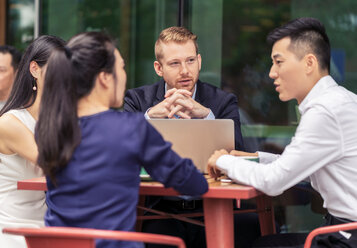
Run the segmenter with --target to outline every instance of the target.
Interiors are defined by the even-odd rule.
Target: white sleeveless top
[[[0,247],[13,248],[27,248],[23,237],[11,235],[2,234],[2,228],[7,227],[40,227],[44,226],[44,215],[47,209],[45,202],[45,192],[40,191],[22,190],[17,190],[17,181],[27,179],[44,176],[41,169],[25,159],[16,154],[9,155],[0,153]],[[4,114],[11,114],[18,118],[33,134],[36,122],[36,121],[26,109],[21,109],[17,110],[11,110]]]

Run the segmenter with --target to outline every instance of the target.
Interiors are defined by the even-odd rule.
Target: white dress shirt
[[[325,76],[318,81],[299,106],[301,117],[300,123],[291,142],[285,149],[281,156],[259,152],[260,163],[256,163],[228,155],[221,156],[217,161],[217,166],[225,172],[231,178],[237,182],[253,186],[259,190],[269,195],[278,195],[308,177],[311,181],[312,187],[318,191],[324,200],[324,206],[332,215],[357,221],[357,96],[353,93],[340,86],[329,76]]]

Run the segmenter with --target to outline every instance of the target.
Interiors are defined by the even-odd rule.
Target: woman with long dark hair
[[[45,224],[49,226],[69,226],[116,230],[133,231],[136,219],[136,205],[138,201],[139,176],[142,165],[153,179],[161,182],[167,187],[172,187],[185,195],[199,195],[205,193],[208,188],[206,180],[189,159],[183,159],[171,150],[171,145],[163,140],[161,136],[144,118],[142,114],[118,112],[109,108],[122,106],[126,80],[123,59],[110,38],[101,33],[91,32],[77,35],[70,40],[65,48],[53,52],[47,66],[44,92],[41,104],[39,119],[35,134],[39,150],[38,164],[42,167],[47,176],[47,198],[48,210],[45,217]],[[98,240],[97,247],[142,247],[141,243]]]
[[[37,160],[37,147],[34,138],[34,131],[35,125],[38,115],[43,86],[45,66],[52,50],[63,46],[64,41],[54,36],[41,36],[32,42],[26,50],[20,63],[10,95],[6,103],[0,113],[0,229],[4,227],[37,227],[45,225],[43,220],[46,209],[45,198],[44,192],[26,191],[21,191],[17,190],[17,181],[42,176],[43,174],[42,170],[35,164]],[[0,242],[0,247],[19,248],[27,247],[23,238],[4,234],[0,231]]]

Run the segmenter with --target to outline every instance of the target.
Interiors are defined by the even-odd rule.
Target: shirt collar
[[[192,97],[192,99],[196,100],[195,99],[197,87],[197,82],[194,87],[194,91]],[[167,83],[165,83],[165,93],[166,95],[167,87]]]
[[[325,89],[326,89],[333,86],[337,86],[337,84],[333,78],[330,75],[322,77],[318,82],[317,82],[304,99],[300,104],[299,106],[299,110],[300,114],[303,114],[308,108],[310,102],[317,97],[323,93]]]

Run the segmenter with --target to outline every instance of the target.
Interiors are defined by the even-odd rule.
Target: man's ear
[[[111,83],[113,79],[113,75],[111,73],[103,72],[103,71],[98,74],[97,79],[100,85],[105,88],[109,88]]]
[[[310,53],[310,54],[305,55],[304,60],[305,60],[305,64],[306,72],[307,74],[311,74],[313,71],[318,70],[318,61],[315,55]]]
[[[161,77],[163,76],[162,67],[162,66],[159,61],[154,61],[154,68],[157,75]]]
[[[33,61],[31,61],[29,66],[29,70],[31,74],[35,79],[39,78],[39,77],[41,74],[41,69],[39,65],[38,66],[37,62]]]

